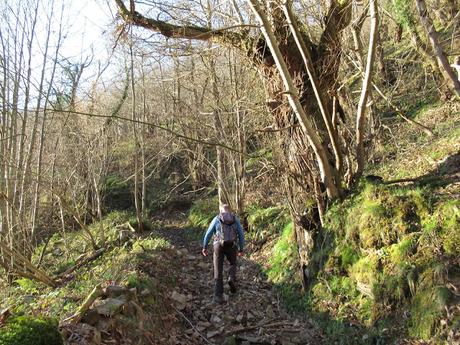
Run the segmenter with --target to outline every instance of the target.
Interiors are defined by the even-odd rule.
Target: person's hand
[[[240,257],[244,255],[244,253],[241,249],[241,251],[238,251],[238,256],[240,256]]]
[[[202,251],[202,255],[205,257],[209,256],[208,255],[208,250],[205,248],[203,248]]]

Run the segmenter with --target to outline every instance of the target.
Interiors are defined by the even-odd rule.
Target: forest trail
[[[208,257],[201,256],[201,247],[198,240],[189,240],[184,229],[171,227],[162,229],[159,233],[175,246],[180,262],[181,271],[175,273],[177,277],[177,285],[171,293],[171,299],[186,328],[184,333],[177,336],[176,344],[278,344],[282,345],[305,344],[322,344],[321,332],[306,318],[292,316],[283,310],[281,303],[271,284],[265,281],[257,264],[246,257],[239,258],[238,267],[238,290],[236,294],[230,294],[228,285],[225,284],[224,297],[226,301],[223,305],[217,305],[212,302],[213,287],[212,266],[212,251]],[[227,261],[224,266],[224,270],[229,267]],[[225,282],[227,271],[224,275]]]

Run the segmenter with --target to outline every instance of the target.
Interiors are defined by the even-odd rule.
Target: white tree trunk
[[[356,116],[356,140],[357,150],[356,148],[357,160],[356,177],[359,177],[363,172],[365,161],[365,154],[364,145],[366,122],[366,113],[368,96],[370,92],[371,86],[376,47],[376,42],[378,22],[378,9],[377,0],[370,0],[369,7],[370,5],[370,15],[371,19],[370,26],[370,32],[368,52],[366,66],[361,93]]]

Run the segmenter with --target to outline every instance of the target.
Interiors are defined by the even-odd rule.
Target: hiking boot
[[[214,295],[213,298],[213,303],[218,304],[222,304],[224,303],[224,299],[222,295]]]
[[[237,288],[235,282],[233,280],[229,280],[228,283],[230,288],[230,292],[233,294],[237,292]]]

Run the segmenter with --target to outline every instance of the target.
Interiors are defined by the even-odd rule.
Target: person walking
[[[213,250],[214,290],[213,302],[220,304],[224,302],[223,295],[224,288],[223,279],[223,271],[224,255],[230,263],[228,274],[228,282],[231,293],[236,293],[237,289],[236,282],[237,256],[243,256],[244,240],[244,233],[239,220],[231,211],[229,205],[225,204],[220,206],[220,212],[211,222],[204,237],[203,242],[202,254],[208,257],[208,243],[214,234]]]

